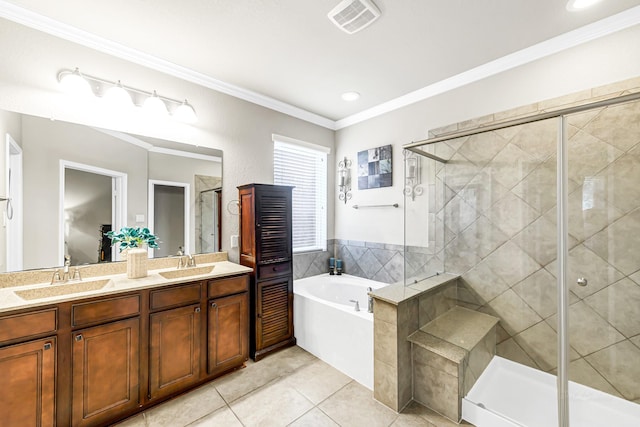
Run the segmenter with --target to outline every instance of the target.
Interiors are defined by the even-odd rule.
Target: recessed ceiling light
[[[566,7],[568,11],[577,11],[585,9],[597,3],[602,0],[569,0]]]
[[[342,94],[342,99],[346,101],[354,101],[358,99],[359,99],[360,95],[358,92],[352,91],[350,92],[346,92]]]

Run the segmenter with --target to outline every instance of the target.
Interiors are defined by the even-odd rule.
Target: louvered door
[[[260,191],[256,195],[256,222],[258,254],[257,263],[260,265],[291,260],[291,199],[290,192],[284,192],[280,190],[269,190]]]
[[[292,187],[261,184],[251,184],[239,187],[240,213],[240,263],[253,268],[255,272],[251,275],[250,298],[250,356],[256,361],[273,351],[295,344],[293,325],[293,287],[292,264]]]
[[[265,348],[291,338],[293,334],[293,320],[292,316],[293,304],[292,282],[289,277],[282,278],[258,283],[257,291],[259,312],[257,314],[257,348]]]

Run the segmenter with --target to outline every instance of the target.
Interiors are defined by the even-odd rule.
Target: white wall
[[[0,67],[0,109],[30,114],[48,118],[52,116],[62,120],[219,149],[223,150],[223,195],[222,242],[223,250],[229,250],[229,235],[238,233],[238,217],[229,213],[226,208],[227,203],[237,198],[237,186],[254,182],[273,183],[272,148],[271,134],[275,133],[333,148],[334,144],[334,131],[198,86],[39,32],[5,20],[0,20],[0,51],[3,55],[2,67]],[[149,123],[133,115],[114,117],[94,106],[88,105],[79,106],[69,100],[68,95],[61,93],[55,77],[61,69],[78,67],[86,73],[113,80],[121,79],[123,84],[151,91],[155,89],[162,95],[179,99],[186,98],[196,109],[199,119],[196,125],[183,125],[168,121],[160,123]],[[328,186],[329,201],[328,212],[329,239],[333,237],[333,174],[331,171]],[[237,250],[230,251],[230,259],[237,259]],[[256,64],[256,72],[269,64]],[[329,164],[334,165],[333,154],[329,158]],[[215,52],[202,52],[198,54],[215,54]]]
[[[339,239],[368,241],[395,244],[403,244],[403,209],[386,209],[353,210],[351,204],[403,203],[403,168],[402,145],[427,138],[430,129],[525,105],[626,79],[640,76],[640,25],[629,29],[480,81],[369,120],[338,131],[336,135],[336,158],[346,156],[355,162],[357,151],[393,143],[393,188],[358,191],[355,184],[352,201],[346,206],[340,203],[336,205],[335,237]],[[351,175],[355,178],[355,167]]]

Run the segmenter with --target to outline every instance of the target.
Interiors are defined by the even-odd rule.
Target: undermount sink
[[[39,288],[16,291],[13,292],[22,299],[31,300],[58,296],[83,292],[99,290],[104,288],[112,280],[108,279],[102,279],[104,280],[87,281],[83,281],[59,285],[53,285]]]
[[[197,275],[208,274],[213,270],[214,266],[212,265],[210,266],[194,267],[190,267],[183,269],[179,269],[160,272],[157,274],[159,274],[166,279],[174,279],[188,277]]]

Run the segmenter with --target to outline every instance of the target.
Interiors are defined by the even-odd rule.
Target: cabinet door
[[[291,231],[292,217],[291,208],[292,204],[291,187],[276,187],[274,188],[262,188],[257,192],[256,199],[256,235],[257,252],[258,256],[257,263],[285,261],[291,259],[292,247],[292,240]]]
[[[7,426],[54,426],[55,380],[55,365],[56,343],[55,338],[49,338],[3,348],[0,349],[0,381],[2,385],[0,391],[0,425]]]
[[[257,302],[256,325],[256,350],[263,349],[293,337],[293,302],[292,281],[290,277],[286,277],[262,282],[257,282]]]
[[[241,365],[248,357],[248,294],[244,293],[209,301],[208,326],[208,374]]]
[[[151,314],[150,320],[150,398],[152,399],[178,391],[190,384],[198,381],[200,372],[200,330],[201,314],[199,305],[192,305]]]
[[[105,422],[119,416],[124,412],[137,408],[139,401],[139,360],[140,356],[139,339],[140,327],[138,318],[131,318],[73,332],[72,373],[73,378],[72,420],[73,426],[87,426]]]

